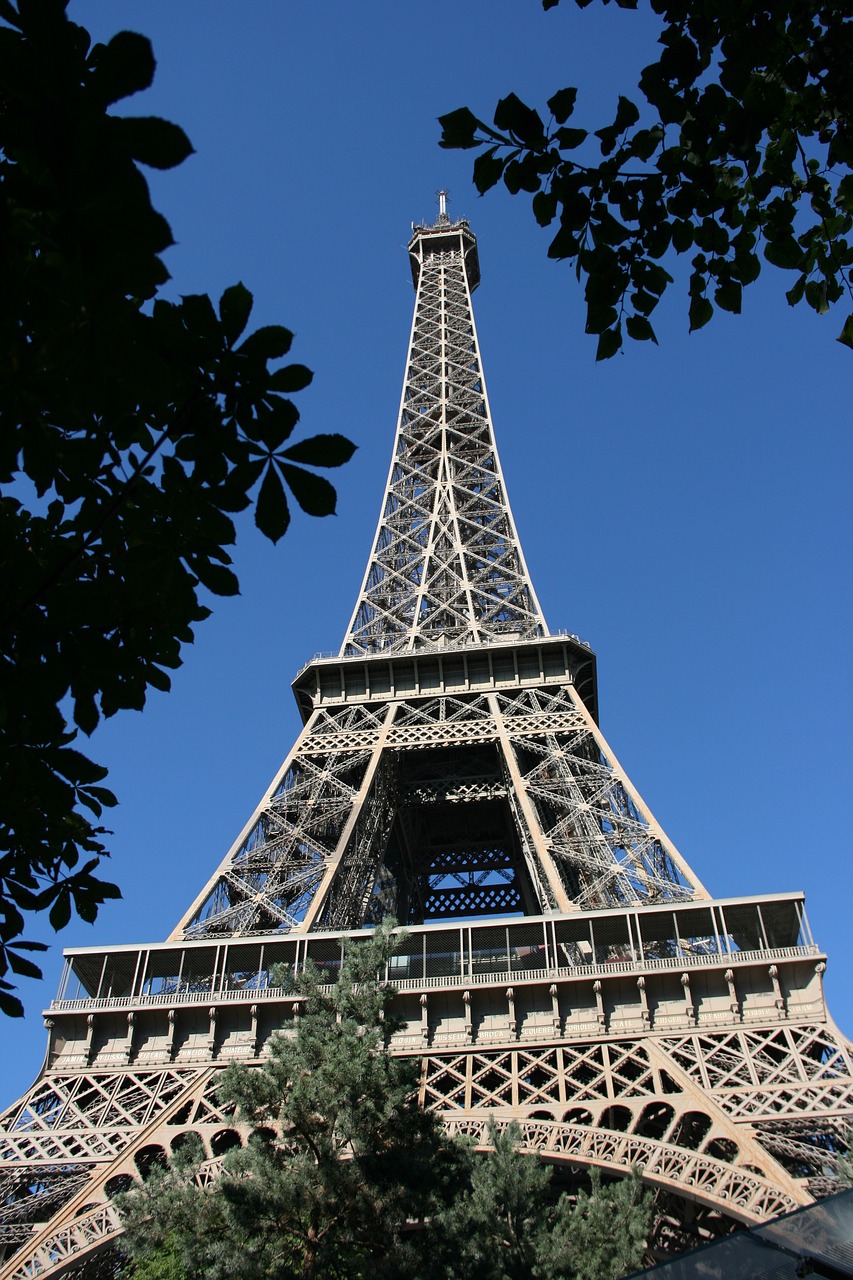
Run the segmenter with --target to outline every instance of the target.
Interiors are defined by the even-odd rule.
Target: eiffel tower
[[[263,799],[210,881],[164,943],[71,949],[57,997],[47,1010],[48,1051],[35,1085],[0,1119],[1,1280],[111,1274],[121,1224],[110,1197],[176,1148],[189,1129],[203,1137],[208,1176],[246,1133],[216,1098],[220,1071],[228,1062],[259,1063],[271,1036],[292,1024],[301,1002],[275,979],[312,961],[334,981],[344,948],[391,912],[407,929],[388,972],[405,1025],[393,1038],[392,1052],[420,1058],[421,1101],[441,1113],[449,1130],[488,1145],[488,1122],[519,1122],[523,1145],[577,1180],[594,1167],[613,1177],[638,1164],[655,1197],[655,1247],[680,1249],[809,1203],[831,1187],[833,1150],[853,1111],[851,1048],[827,1013],[822,986],[825,957],[811,936],[801,893],[713,899],[654,818],[599,730],[595,654],[576,636],[548,631],[522,554],[497,454],[471,302],[480,274],[477,244],[466,220],[450,220],[443,192],[436,223],[414,226],[409,248],[416,302],[397,430],[384,500],[363,584],[339,656],[309,661],[292,685],[305,726]]]

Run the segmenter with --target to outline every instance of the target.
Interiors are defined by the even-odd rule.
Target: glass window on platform
[[[761,920],[757,905],[753,903],[732,903],[718,907],[723,926],[725,943],[729,952],[753,952],[765,950]]]
[[[509,954],[510,968],[513,972],[534,971],[544,970],[547,966],[548,959],[542,922],[517,924],[509,926]]]
[[[479,974],[506,973],[510,972],[507,931],[505,924],[472,929],[471,938],[471,974],[475,977]]]
[[[307,949],[308,960],[315,965],[321,976],[321,981],[328,983],[333,983],[337,981],[342,961],[341,940],[333,938],[317,938],[308,940]]]
[[[582,916],[578,916],[569,920],[558,922],[555,926],[557,956],[556,961],[557,967],[567,967],[588,966],[594,962],[593,943],[589,919]]]
[[[261,968],[263,961],[263,948],[261,944],[239,945],[232,945],[228,947],[227,955],[223,959],[223,971],[221,979],[221,990],[226,991],[257,990],[266,983],[266,972],[262,980]]]
[[[634,957],[628,923],[627,915],[610,916],[596,917],[591,921],[594,946],[594,959],[597,964],[614,964],[622,962],[633,963]]]
[[[390,958],[388,966],[388,980],[393,983],[407,980],[422,981],[424,976],[424,938],[422,934],[410,934],[405,936],[395,952]]]
[[[644,959],[648,961],[670,959],[679,956],[679,949],[673,910],[663,910],[661,911],[641,911],[637,913]]]
[[[717,954],[720,950],[720,943],[710,907],[701,908],[679,908],[674,913],[678,953],[685,956]]]
[[[291,988],[296,970],[297,944],[294,940],[289,942],[280,942],[264,943],[261,947],[259,987],[264,988],[278,988],[286,991]]]
[[[457,977],[462,975],[462,959],[460,943],[460,930],[457,928],[452,930],[430,931],[424,933],[425,955],[425,974],[426,978],[437,977]]]
[[[804,911],[798,910],[803,904],[794,899],[781,901],[766,901],[759,904],[760,915],[768,948],[787,948],[808,945],[808,927],[804,917]]]
[[[185,989],[183,975],[185,957],[186,953],[183,948],[163,950],[151,950],[146,967],[142,991],[143,996],[155,996],[175,994]],[[208,985],[205,989],[209,989],[209,982],[213,971],[212,962],[215,955],[215,949],[205,949],[210,956],[208,981]]]

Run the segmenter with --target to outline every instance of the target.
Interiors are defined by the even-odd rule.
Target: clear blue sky
[[[293,356],[315,369],[315,384],[299,397],[306,432],[343,431],[360,445],[354,461],[339,474],[339,516],[321,522],[302,516],[275,550],[244,521],[235,555],[243,595],[215,603],[168,695],[153,694],[144,714],[125,713],[95,733],[89,752],[108,766],[122,806],[114,813],[113,873],[126,894],[91,926],[75,923],[54,940],[46,984],[24,983],[27,1020],[1,1025],[0,1102],[12,1101],[36,1075],[44,1052],[41,1010],[54,990],[62,945],[162,940],[223,856],[291,745],[299,724],[288,684],[313,651],[337,649],[352,609],[375,527],[394,430],[413,300],[405,249],[410,221],[433,217],[435,188],[450,187],[452,215],[468,217],[479,239],[483,281],[474,301],[499,446],[527,560],[549,623],[581,634],[598,652],[602,729],[651,808],[709,888],[719,896],[805,889],[813,931],[829,952],[827,989],[837,1020],[853,1032],[849,949],[850,589],[850,396],[853,356],[833,340],[843,321],[786,306],[787,275],[770,268],[746,296],[743,317],[721,316],[699,335],[688,336],[683,285],[658,311],[659,348],[632,343],[623,355],[596,367],[594,340],[583,336],[583,303],[569,268],[549,262],[525,197],[476,196],[470,181],[471,154],[440,152],[436,116],[464,104],[484,114],[510,89],[540,102],[565,84],[580,85],[578,122],[598,126],[655,51],[651,16],[569,3],[545,15],[538,0],[432,0],[428,6],[376,0],[312,4],[72,0],[71,13],[101,40],[126,27],[151,36],[159,64],[154,90],[127,104],[132,114],[162,114],[184,125],[198,152],[179,171],[151,178],[157,204],[171,221],[177,245],[167,256],[176,293],[212,292],[241,279],[255,293],[258,323],[282,322],[297,332]]]

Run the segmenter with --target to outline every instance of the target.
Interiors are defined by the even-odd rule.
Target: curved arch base
[[[521,1149],[545,1160],[580,1167],[596,1167],[612,1175],[625,1176],[633,1165],[640,1166],[645,1185],[696,1203],[748,1226],[794,1210],[811,1199],[805,1192],[800,1203],[768,1179],[705,1154],[634,1134],[584,1125],[538,1119],[522,1119],[517,1122],[521,1136]],[[9,1271],[9,1280],[48,1280],[80,1267],[117,1240],[122,1231],[118,1212],[109,1200],[80,1215],[36,1247],[16,1269]],[[457,1112],[442,1114],[448,1133],[472,1138],[478,1151],[489,1150],[489,1121],[502,1133],[514,1120],[509,1116],[480,1111],[461,1114]],[[222,1157],[206,1162],[202,1169],[206,1180],[217,1174]]]
[[[655,1188],[659,1187],[720,1211],[739,1222],[750,1225],[793,1210],[810,1201],[806,1193],[800,1201],[783,1191],[770,1180],[702,1153],[634,1134],[556,1121],[524,1119],[517,1121],[521,1135],[521,1149],[547,1160],[581,1166],[593,1166],[622,1177],[635,1165],[641,1168],[644,1183]],[[478,1150],[489,1150],[488,1133],[490,1118],[501,1132],[513,1121],[507,1117],[495,1118],[481,1112],[464,1115],[455,1112],[444,1117],[448,1132],[473,1138]]]

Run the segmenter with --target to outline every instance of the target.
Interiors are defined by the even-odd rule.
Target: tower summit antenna
[[[449,193],[446,189],[439,189],[436,193],[439,203],[439,222],[444,222],[449,221],[447,210],[447,201]]]

